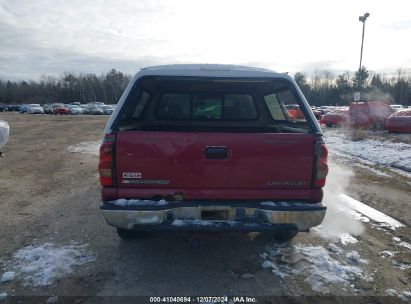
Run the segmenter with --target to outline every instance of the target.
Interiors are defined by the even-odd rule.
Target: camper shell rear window
[[[311,133],[316,129],[308,114],[309,107],[305,107],[292,83],[285,79],[239,79],[192,77],[147,76],[137,80],[121,108],[113,124],[114,130],[127,131],[137,130],[180,131],[262,132]],[[290,104],[297,105],[297,109],[286,109]]]

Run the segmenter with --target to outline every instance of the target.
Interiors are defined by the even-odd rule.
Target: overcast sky
[[[79,73],[101,73],[113,68],[133,74],[142,66],[176,63],[235,63],[269,68],[282,72],[311,71],[328,69],[337,72],[358,69],[362,26],[357,17],[367,12],[371,14],[366,23],[363,63],[369,70],[390,72],[399,68],[411,69],[411,0],[393,0],[389,1],[369,0],[324,0],[240,1],[209,0],[205,1],[137,0],[0,0],[0,79],[37,79],[41,74],[58,75],[65,71]]]

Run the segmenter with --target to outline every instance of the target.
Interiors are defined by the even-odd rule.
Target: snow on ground
[[[2,276],[0,282],[3,283],[13,281],[15,277],[15,272],[11,271],[7,271],[9,272],[5,272]]]
[[[13,255],[13,259],[11,262],[11,266],[25,286],[43,286],[52,285],[55,280],[74,272],[74,267],[90,262],[95,261],[96,255],[87,250],[87,245],[78,245],[74,244],[65,246],[61,246],[51,243],[43,243],[45,244],[32,245],[22,248]]]
[[[282,278],[289,276],[303,276],[305,282],[309,284],[314,291],[322,293],[329,293],[332,286],[347,290],[357,279],[372,280],[361,268],[361,265],[366,263],[366,260],[361,259],[357,252],[349,252],[344,256],[340,248],[331,246],[330,251],[321,246],[314,246],[298,244],[294,245],[271,245],[266,252],[261,255],[263,268],[270,268],[274,274]]]
[[[0,121],[0,149],[8,142],[9,136],[10,128],[7,121],[1,120]]]
[[[354,158],[366,165],[377,165],[411,173],[411,144],[371,139],[366,139],[354,141],[349,138],[342,130],[334,129],[324,129],[325,140],[330,152],[335,154]],[[385,174],[384,172],[380,172],[380,174]]]
[[[95,155],[99,155],[99,151],[101,143],[101,141],[89,141],[85,142],[82,142],[76,145],[67,147],[66,150],[71,153],[83,153]]]
[[[361,202],[352,198],[345,194],[339,194],[338,196],[341,200],[344,205],[345,206],[351,209],[359,212],[365,216],[379,223],[385,223],[389,225],[394,231],[396,227],[397,228],[404,227],[404,224],[403,224],[387,215]]]
[[[403,247],[409,250],[411,250],[411,244],[407,242],[403,241],[398,237],[393,237],[393,241],[394,241],[396,245]]]

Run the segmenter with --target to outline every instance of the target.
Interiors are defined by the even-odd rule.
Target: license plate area
[[[229,211],[227,210],[220,211],[212,210],[202,210],[201,213],[201,220],[222,220],[224,221],[229,220]]]

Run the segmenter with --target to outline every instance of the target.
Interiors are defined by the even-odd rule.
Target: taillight
[[[314,182],[314,186],[317,188],[325,187],[326,177],[328,173],[328,166],[327,161],[328,155],[328,151],[324,143],[322,142],[317,142],[315,145],[315,155]]]
[[[111,134],[106,134],[103,142],[100,147],[100,153],[98,169],[100,177],[100,182],[101,186],[115,186],[114,177],[113,159],[115,139],[115,135]]]

